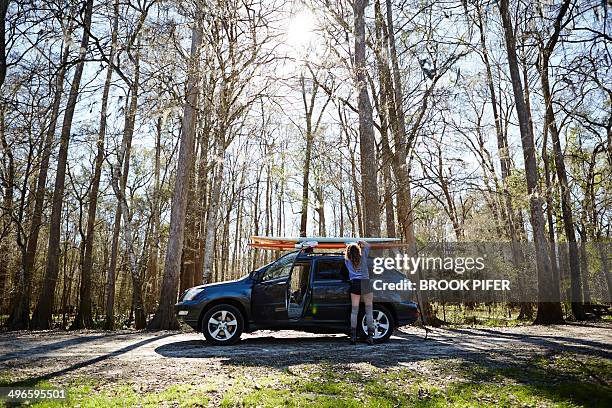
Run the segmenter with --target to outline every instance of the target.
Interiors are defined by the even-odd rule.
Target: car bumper
[[[174,307],[176,315],[179,321],[184,323],[190,326],[195,330],[199,330],[199,323],[200,309],[199,305],[186,302],[178,302]]]
[[[419,313],[418,306],[414,303],[399,303],[395,306],[397,317],[398,323],[398,327],[403,326],[414,324],[419,318]]]

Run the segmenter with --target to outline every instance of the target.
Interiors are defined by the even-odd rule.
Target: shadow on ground
[[[248,338],[232,346],[211,346],[203,340],[194,340],[171,342],[155,348],[156,353],[169,358],[219,358],[225,365],[245,365],[280,367],[298,363],[318,363],[324,361],[334,361],[350,363],[366,362],[381,368],[396,366],[402,362],[412,362],[433,359],[452,359],[456,358],[469,359],[474,361],[487,360],[521,359],[521,354],[525,354],[526,359],[530,358],[530,353],[521,353],[521,345],[544,352],[570,352],[580,355],[595,355],[612,359],[612,351],[610,344],[567,336],[549,336],[508,333],[491,329],[452,329],[436,331],[425,341],[422,335],[397,331],[388,342],[370,347],[364,344],[350,346],[345,336],[308,337],[304,338],[297,337],[269,336]]]

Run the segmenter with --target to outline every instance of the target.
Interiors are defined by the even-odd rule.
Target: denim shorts
[[[370,279],[354,279],[350,281],[350,294],[365,295],[371,293],[372,291]]]

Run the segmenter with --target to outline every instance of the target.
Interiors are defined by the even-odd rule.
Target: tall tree
[[[11,219],[9,210],[12,206],[12,194],[8,182],[3,193],[3,210],[0,219],[0,263],[0,296],[4,297],[5,286],[9,276],[8,263],[10,249],[7,237],[10,230]],[[7,67],[6,56],[6,40],[5,36],[6,24],[6,18],[8,10],[9,0],[0,0],[0,90],[2,89],[6,76]],[[13,160],[12,154],[7,151],[8,147],[5,142],[5,105],[3,101],[0,101],[0,132],[3,151],[6,155],[7,159]],[[0,310],[3,310],[4,302],[0,300]]]
[[[107,125],[108,107],[108,102],[113,72],[113,68],[110,63],[107,69],[106,76],[102,95],[100,115],[100,121],[96,144],[97,150],[95,158],[94,171],[89,196],[89,204],[88,208],[86,233],[84,247],[84,254],[81,267],[81,274],[79,304],[77,315],[72,325],[72,329],[91,328],[93,324],[91,303],[91,278],[93,262],[93,253],[96,217],[99,190],[102,170],[102,166],[105,156],[105,138]],[[119,1],[115,0],[113,8],[114,11],[112,23],[112,29],[110,51],[108,58],[110,61],[114,61],[118,33],[119,11]]]
[[[13,296],[10,316],[7,322],[7,327],[13,330],[21,330],[29,327],[30,319],[32,277],[38,245],[38,241],[41,227],[50,157],[52,152],[62,96],[70,49],[70,43],[66,42],[63,47],[57,72],[53,81],[53,96],[48,126],[46,130],[44,144],[42,149],[34,195],[34,207],[30,216],[30,222],[25,251],[22,255],[22,262],[14,280],[15,291]]]
[[[364,213],[365,236],[378,237],[381,232],[380,219],[379,196],[377,182],[377,169],[376,146],[372,114],[372,108],[367,89],[367,80],[365,22],[364,15],[368,0],[355,0],[353,4],[355,47],[354,51],[355,79],[355,86],[358,92],[359,131],[360,139],[360,164]]]
[[[534,137],[529,122],[529,115],[524,96],[516,50],[516,40],[508,0],[500,0],[499,6],[501,15],[507,54],[516,112],[518,117],[525,168],[525,173],[529,198],[531,223],[533,230],[533,236],[536,254],[536,265],[538,276],[538,309],[535,323],[546,324],[563,323],[563,317],[560,303],[554,300],[559,299],[559,287],[554,288],[548,245],[545,234],[543,211],[543,196],[540,190],[538,178],[538,170],[536,161]]]
[[[481,57],[485,66],[487,88],[488,88],[496,135],[497,145],[501,171],[501,176],[503,195],[503,202],[505,207],[506,221],[508,234],[511,240],[512,254],[515,267],[520,268],[523,260],[516,224],[516,214],[513,202],[513,198],[509,190],[509,179],[512,173],[512,166],[509,147],[506,133],[504,133],[502,123],[502,117],[499,111],[498,99],[493,76],[492,64],[490,60],[486,36],[486,29],[482,11],[482,4],[476,3],[475,11],[476,13],[476,24],[479,30],[479,39],[481,50]],[[532,309],[531,304],[524,302],[521,305],[520,318],[532,319]]]
[[[555,167],[560,189],[561,207],[564,230],[568,242],[571,289],[571,306],[574,316],[578,321],[586,318],[582,304],[582,287],[580,275],[580,267],[579,254],[575,231],[569,184],[565,164],[564,155],[561,145],[558,126],[556,121],[549,78],[550,58],[559,39],[562,27],[568,23],[563,21],[571,4],[571,0],[564,0],[553,24],[553,30],[546,43],[542,40],[540,44],[539,73],[545,107],[545,123],[551,136],[555,161]]]
[[[113,172],[113,176],[112,185],[120,207],[123,218],[123,229],[130,273],[132,281],[132,308],[135,318],[135,329],[145,329],[146,321],[142,292],[142,284],[141,269],[138,264],[136,256],[136,249],[134,246],[134,238],[131,213],[126,196],[126,190],[127,182],[130,166],[130,161],[135,124],[138,104],[140,65],[140,51],[137,49],[133,58],[134,70],[134,76],[131,84],[128,110],[126,111],[125,124],[119,156],[117,163]]]
[[[392,71],[392,83],[390,78],[387,79],[389,85],[387,89],[389,104],[389,119],[393,130],[395,149],[393,162],[397,188],[398,221],[402,232],[403,238],[411,247],[411,252],[416,253],[416,242],[414,230],[414,217],[412,205],[412,198],[407,160],[408,141],[406,135],[406,124],[403,99],[404,95],[399,67],[391,0],[386,0],[386,30],[384,24],[381,20],[382,30],[388,42],[388,52],[390,56]],[[378,17],[382,20],[382,16]],[[385,76],[389,76],[388,72]]]
[[[178,282],[184,238],[185,220],[185,214],[187,206],[187,193],[189,185],[190,172],[192,167],[195,131],[195,119],[198,100],[198,63],[203,35],[199,20],[194,25],[192,32],[190,59],[180,139],[180,146],[171,211],[170,226],[160,298],[158,308],[152,320],[148,323],[147,328],[151,330],[178,329],[179,325],[173,309],[176,300],[178,288]]]
[[[42,288],[39,294],[37,305],[32,317],[31,327],[35,329],[46,329],[50,328],[54,304],[55,290],[59,269],[61,222],[68,151],[72,128],[72,123],[80,88],[81,79],[85,63],[85,57],[88,49],[93,5],[93,0],[87,0],[84,6],[82,27],[83,31],[80,46],[79,54],[64,115],[60,140],[60,148],[58,158],[55,183],[52,201],[52,210],[50,221],[48,246],[46,268]]]
[[[302,177],[302,198],[300,220],[300,236],[307,236],[307,227],[310,185],[309,181],[311,170],[311,159],[312,155],[314,138],[319,130],[322,118],[327,105],[331,99],[329,93],[325,102],[316,119],[313,117],[319,86],[319,82],[315,77],[311,82],[311,87],[307,92],[306,85],[306,81],[303,74],[299,78],[302,96],[302,100],[305,116],[306,127],[305,132],[306,143],[304,163]],[[316,76],[316,72],[310,71],[313,76]],[[310,92],[310,98],[308,98],[308,91]]]

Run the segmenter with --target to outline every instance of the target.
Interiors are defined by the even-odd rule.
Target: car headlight
[[[203,289],[201,288],[192,288],[188,290],[187,291],[183,298],[183,301],[190,301],[194,299]]]

